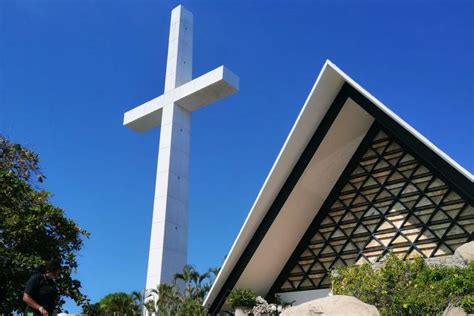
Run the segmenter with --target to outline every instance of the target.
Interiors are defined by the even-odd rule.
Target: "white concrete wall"
[[[174,104],[165,106],[163,113],[158,159],[156,183],[154,203],[146,289],[154,288],[161,283],[169,283],[175,273],[180,272],[187,262],[188,218],[189,149],[190,141],[190,113],[179,106]]]
[[[165,85],[164,91],[167,92],[191,80],[192,79],[193,49],[193,14],[181,5],[172,10],[170,28],[166,74]]]

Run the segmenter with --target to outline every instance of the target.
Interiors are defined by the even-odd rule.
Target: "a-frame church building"
[[[406,258],[414,256],[431,257],[453,254],[456,248],[473,239],[474,219],[474,177],[354,81],[331,62],[327,61],[305,103],[302,110],[254,203],[250,212],[221,269],[205,302],[214,316],[221,310],[230,291],[235,288],[252,288],[258,295],[270,297],[278,293],[284,300],[299,303],[327,295],[330,285],[329,273],[335,266],[367,261],[375,261],[391,251]]]

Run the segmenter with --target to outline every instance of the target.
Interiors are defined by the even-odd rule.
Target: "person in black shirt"
[[[61,266],[60,261],[54,259],[47,262],[43,270],[32,275],[26,284],[24,293],[23,294],[23,301],[27,304],[26,311],[26,315],[33,313],[33,315],[40,315],[44,316],[48,315],[52,315],[55,309],[58,298],[58,291],[54,280],[59,274],[61,270]]]

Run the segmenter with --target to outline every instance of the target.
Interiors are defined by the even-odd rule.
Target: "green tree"
[[[140,307],[136,303],[132,295],[122,292],[118,292],[116,293],[112,293],[107,295],[99,301],[100,309],[107,315],[140,315]]]
[[[158,316],[165,315],[185,315],[195,316],[206,315],[207,311],[202,305],[203,301],[211,286],[213,281],[219,270],[218,268],[209,269],[209,271],[202,274],[197,271],[192,265],[186,265],[181,272],[174,275],[173,280],[171,284],[160,284],[157,289],[153,289],[148,292],[148,297],[145,306],[149,313],[154,313]]]
[[[184,290],[183,292],[184,298],[194,299],[202,302],[209,291],[215,278],[219,272],[219,268],[211,268],[206,272],[202,274],[197,271],[192,265],[186,265],[183,269],[181,273],[176,273],[173,278],[173,283],[177,285],[178,287],[182,286]]]
[[[168,284],[164,283],[158,285],[157,289],[152,289],[149,291],[148,298],[147,302],[145,306],[149,313],[154,313],[158,316],[167,315],[178,315],[179,309],[182,304],[183,300],[181,293],[179,293],[175,284]]]
[[[88,315],[89,316],[99,316],[104,314],[104,312],[101,307],[99,303],[96,303],[92,304],[88,303],[83,306],[83,313]]]
[[[76,256],[83,245],[83,239],[89,235],[87,231],[83,230],[73,221],[66,217],[63,210],[50,203],[51,193],[39,187],[45,178],[40,169],[38,155],[32,151],[18,144],[13,143],[0,134],[0,284],[0,313],[8,314],[14,311],[22,311],[25,306],[21,299],[25,284],[36,268],[47,260],[53,257],[61,259],[63,263],[63,271],[58,280],[58,286],[61,297],[59,307],[64,303],[63,297],[70,297],[78,304],[83,304],[88,300],[81,292],[81,282],[72,278],[72,274],[78,267]]]
[[[147,291],[145,290],[141,290],[143,291],[134,291],[131,293],[131,297],[137,306],[139,306],[139,308],[143,308],[145,306],[147,295]]]

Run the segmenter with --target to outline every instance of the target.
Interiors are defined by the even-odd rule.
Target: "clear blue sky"
[[[384,1],[194,1],[182,0],[183,4],[195,14],[194,77],[224,64],[241,77],[241,88],[238,93],[192,114],[189,262],[201,270],[221,265],[325,60],[331,60],[468,170],[473,172],[474,52],[474,3],[470,1],[399,1],[395,4]],[[83,283],[84,292],[95,302],[108,292],[140,290],[144,288],[159,134],[159,128],[140,135],[122,126],[122,116],[125,111],[161,94],[163,90],[170,10],[180,2],[149,0],[62,1],[58,0],[0,0],[0,132],[38,152],[47,178],[45,187],[56,194],[52,200],[91,234],[80,254],[78,276]]]

